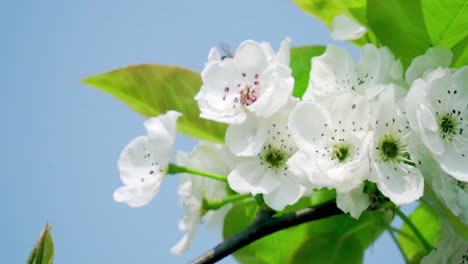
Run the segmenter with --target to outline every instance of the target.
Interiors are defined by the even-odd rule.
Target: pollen
[[[255,88],[251,88],[253,87],[249,84],[243,84],[245,85],[241,85],[240,96],[239,100],[242,105],[247,106],[248,106],[255,102],[258,98],[259,94],[259,90]]]

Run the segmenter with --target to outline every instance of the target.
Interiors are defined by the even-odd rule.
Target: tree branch
[[[242,231],[225,240],[212,249],[206,252],[191,262],[191,264],[203,264],[214,263],[241,248],[261,238],[268,235],[281,230],[315,220],[329,217],[335,215],[342,214],[342,211],[337,207],[334,200],[323,204],[299,210],[298,211],[277,217],[273,217],[274,212],[264,208],[260,208],[258,213],[255,219],[251,225]]]

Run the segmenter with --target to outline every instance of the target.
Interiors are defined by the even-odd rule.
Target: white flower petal
[[[114,192],[113,197],[115,201],[120,202],[126,203],[132,207],[140,207],[145,205],[150,202],[159,190],[160,182],[156,182],[152,182],[137,184],[127,185],[120,187]]]
[[[221,59],[221,55],[216,47],[212,47],[209,52],[207,63],[214,61],[220,61]]]
[[[388,85],[382,84],[377,84],[369,86],[367,89],[366,88],[365,94],[368,100],[371,100],[377,97]]]
[[[381,164],[379,164],[373,167],[373,173],[381,174],[377,177],[384,180],[377,182],[378,189],[393,202],[397,205],[401,205],[408,204],[417,200],[422,196],[424,187],[424,179],[419,169],[406,164],[401,164],[397,167],[386,166]]]
[[[286,79],[282,78],[275,79],[274,84],[266,89],[264,92],[254,104],[248,106],[249,110],[256,113],[260,117],[266,118],[270,117],[281,109],[288,101],[291,96],[294,85],[294,78],[288,78]]]
[[[295,175],[296,179],[303,185],[307,186],[311,186],[311,181],[309,181],[309,177],[305,177],[310,174],[314,178],[323,179],[322,175],[315,177],[315,173],[319,173],[314,160],[308,156],[306,152],[298,151],[288,160],[287,165],[291,173]],[[325,186],[325,183],[319,181],[317,184],[319,186]]]
[[[268,61],[267,57],[264,52],[262,46],[256,42],[251,40],[248,40],[241,43],[235,54],[233,59],[236,65],[245,72],[253,72],[262,73],[268,66]]]
[[[144,124],[148,132],[148,136],[141,136],[134,139],[125,147],[120,156],[118,163],[118,168],[120,172],[120,177],[125,186],[121,187],[114,192],[114,199],[119,202],[124,202],[133,207],[143,206],[151,200],[159,190],[160,185],[166,174],[168,163],[173,153],[173,145],[175,140],[177,119],[181,114],[174,111],[167,112],[169,113],[147,120]]]
[[[463,145],[449,144],[451,145],[446,144],[444,154],[440,155],[435,155],[435,159],[439,162],[442,169],[451,175],[458,180],[468,182],[468,160],[466,156],[468,156],[468,145]]]
[[[441,238],[434,246],[434,250],[431,251],[430,254],[425,257],[421,260],[421,264],[453,264],[466,263],[468,254],[468,241],[465,240],[454,231],[451,227],[451,225],[442,219],[441,222],[441,228],[439,232]]]
[[[439,128],[435,119],[430,110],[426,106],[421,104],[416,111],[416,115],[419,126],[421,129],[421,138],[426,147],[428,147],[432,152],[436,154],[440,154],[444,152],[444,145],[439,135]]]
[[[268,61],[272,61],[275,56],[275,53],[270,43],[262,41],[259,44],[262,48],[268,60]]]
[[[374,114],[372,118],[372,126],[377,127],[375,133],[378,136],[383,136],[383,134],[388,133],[388,128],[385,128],[389,126],[385,123],[392,120],[395,114],[395,92],[393,86],[389,85],[384,90],[381,94],[378,101]],[[385,125],[383,127],[383,122]],[[377,123],[380,122],[380,125]]]
[[[259,162],[255,159],[249,158],[243,158],[241,163],[240,161],[232,172],[228,176],[228,182],[230,187],[234,190],[239,193],[251,193],[255,195],[259,193],[265,193],[266,191],[263,187],[258,185],[262,180],[266,172],[265,167],[259,166]]]
[[[166,172],[167,162],[170,158],[171,153],[160,153],[151,140],[146,136],[140,136],[131,141],[122,152],[118,164],[121,180],[126,186],[120,187],[114,194],[114,199],[118,202],[124,202],[133,207],[143,206],[153,198],[159,190],[160,185],[164,178]],[[166,145],[165,149],[170,148]]]
[[[288,37],[286,37],[282,42],[278,51],[273,60],[273,62],[289,66],[290,62],[290,47],[291,39]]]
[[[319,105],[311,102],[304,102],[304,101],[297,104],[290,116],[288,127],[291,133],[292,138],[300,148],[310,153],[314,152],[315,148],[314,142],[320,140],[326,134],[330,133],[332,122],[326,110]]]
[[[350,53],[346,49],[330,44],[328,44],[325,53],[320,56],[312,57],[312,63],[313,67],[311,69],[308,88],[303,96],[303,100],[313,100],[316,96],[321,97],[333,95],[338,91],[337,82],[346,79],[346,75],[354,72],[356,65]]]
[[[357,23],[346,15],[345,14],[341,14],[334,17],[332,21],[333,33],[332,31],[331,37],[336,40],[353,40],[361,38],[367,31],[365,27]]]
[[[405,75],[407,81],[410,86],[416,79],[422,78],[424,74],[429,70],[434,69],[438,67],[447,67],[450,65],[452,58],[452,52],[442,47],[434,47],[427,50],[425,54],[417,57],[412,61]]]
[[[188,250],[197,231],[200,224],[200,219],[195,217],[195,218],[188,220],[185,216],[181,221],[181,226],[186,230],[182,230],[187,232],[178,243],[174,246],[170,250],[172,254],[180,256],[181,255]]]
[[[341,209],[343,212],[348,213],[354,218],[358,219],[363,211],[364,211],[369,207],[370,203],[368,195],[363,192],[363,187],[362,185],[353,189],[349,192],[343,193],[337,193],[336,201],[337,207]]]
[[[349,92],[345,92],[338,95],[332,103],[329,111],[333,116],[334,122],[337,125],[341,124],[343,127],[351,130],[355,128],[367,129],[370,117],[370,108],[369,103],[366,97],[357,95],[356,93]]]
[[[361,49],[361,56],[359,62],[358,68],[358,72],[361,77],[365,81],[370,84],[377,84],[382,83],[386,84],[393,79],[398,79],[402,77],[402,71],[398,72],[399,68],[392,68],[396,62],[395,63],[394,57],[390,51],[387,47],[378,48],[372,44],[365,44]],[[357,86],[358,93],[365,94],[365,86]],[[365,78],[367,74],[368,78]]]
[[[420,133],[422,128],[421,128],[416,114],[417,110],[421,104],[429,104],[426,98],[427,94],[425,90],[425,82],[420,79],[414,82],[409,91],[406,97],[406,102],[405,102],[407,118],[411,127],[415,132]]]
[[[297,202],[302,196],[304,189],[298,184],[291,181],[287,182],[282,182],[281,187],[272,192],[264,194],[263,196],[266,204],[273,209],[279,211],[283,210],[287,205],[291,205]]]
[[[179,229],[187,233],[178,244],[171,249],[172,253],[179,255],[186,251],[189,247],[194,236],[202,220],[203,207],[203,199],[219,199],[227,196],[227,184],[216,180],[188,174],[182,174],[178,190],[179,199],[184,208],[186,214],[183,219],[179,222]],[[200,142],[191,153],[177,152],[177,164],[178,164],[207,172],[222,175],[226,175],[230,172],[231,160],[232,156],[229,157],[227,148],[223,145],[206,142]],[[218,210],[206,213],[205,218],[210,227],[215,228],[219,231],[222,230],[224,217],[230,207],[226,206]]]
[[[211,230],[215,231],[221,235],[223,231],[224,221],[227,214],[230,210],[232,208],[232,204],[228,204],[214,211],[211,210],[206,213],[204,217],[207,228]]]

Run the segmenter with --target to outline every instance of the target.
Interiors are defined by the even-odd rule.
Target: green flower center
[[[287,154],[279,148],[273,147],[274,146],[269,146],[260,156],[261,160],[266,163],[267,163],[269,168],[278,168],[283,167],[286,163],[287,159],[289,158]]]
[[[385,141],[385,139],[382,143],[382,151],[386,157],[391,158],[395,158],[398,154],[398,146],[394,143],[396,142],[389,141]]]
[[[344,162],[350,155],[350,149],[351,145],[346,143],[340,143],[333,146],[333,151],[332,156],[337,159],[340,161],[338,162]]]
[[[458,123],[455,116],[451,113],[448,113],[444,115],[437,115],[437,122],[439,126],[439,132],[440,136],[444,139],[452,140],[452,139],[456,134],[457,125]]]
[[[382,160],[386,161],[390,159],[394,159],[398,157],[398,156],[402,156],[402,149],[400,145],[401,145],[399,139],[398,139],[391,135],[390,136],[386,135],[380,142],[378,145],[377,149],[379,150],[380,156]]]

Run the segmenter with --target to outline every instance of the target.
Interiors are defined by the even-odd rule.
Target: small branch
[[[406,255],[405,254],[401,245],[398,241],[397,238],[394,233],[394,230],[390,228],[387,228],[387,230],[391,237],[394,242],[398,248],[402,256],[405,261],[405,263],[409,263],[409,262]]]
[[[427,253],[431,252],[432,248],[431,244],[427,242],[427,241],[424,237],[419,230],[405,214],[398,208],[396,210],[396,214],[404,221],[413,232],[420,241]]]
[[[252,198],[252,196],[249,192],[249,194],[236,194],[226,197],[222,199],[214,199],[210,200],[206,199],[203,199],[203,207],[207,210],[216,210],[229,203],[230,203],[248,198]]]
[[[255,219],[251,225],[242,231],[225,240],[212,249],[208,251],[191,262],[191,264],[203,264],[214,263],[243,247],[261,238],[278,231],[304,223],[319,219],[321,219],[340,214],[342,214],[342,211],[336,207],[335,200],[320,205],[307,208],[291,213],[274,218],[273,215],[275,212],[261,207]]]
[[[227,182],[227,178],[224,176],[211,173],[205,172],[190,168],[176,165],[171,163],[168,167],[168,172],[169,174],[188,173],[196,175],[201,176],[220,181],[225,182]]]

